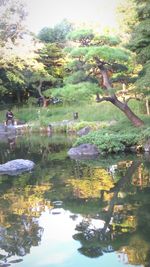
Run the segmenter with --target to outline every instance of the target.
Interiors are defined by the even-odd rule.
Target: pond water
[[[0,163],[4,163],[10,160],[22,158],[34,161],[36,165],[32,172],[23,173],[17,176],[0,175],[0,267],[4,266],[33,267],[75,267],[80,266],[93,267],[110,267],[139,266],[150,267],[150,261],[150,155],[145,156],[139,155],[124,154],[90,160],[76,160],[70,159],[67,155],[67,150],[71,147],[72,141],[72,137],[58,136],[43,136],[30,135],[26,136],[14,137],[3,139],[0,143]]]

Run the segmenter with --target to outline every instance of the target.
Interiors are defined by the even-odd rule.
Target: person
[[[12,111],[11,110],[10,108],[6,113],[6,125],[10,124],[9,123],[10,121],[13,126],[14,124],[14,115]]]

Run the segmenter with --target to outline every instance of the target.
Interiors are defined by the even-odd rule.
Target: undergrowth
[[[132,126],[128,123],[126,123],[126,127],[121,124],[123,123],[121,123],[111,127],[103,128],[103,129],[93,132],[90,133],[77,139],[73,146],[76,146],[84,143],[88,143],[93,144],[97,146],[101,153],[106,153],[104,152],[111,153],[115,153],[120,151],[124,151],[128,148],[132,147],[133,146],[142,146],[143,143],[149,138],[150,138],[150,127],[145,126],[141,128],[137,128]]]

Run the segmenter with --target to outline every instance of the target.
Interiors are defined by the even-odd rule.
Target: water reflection
[[[0,176],[0,254],[0,266],[36,267],[59,266],[93,266],[97,267],[102,266],[114,266],[118,267],[129,266],[140,266],[149,267],[150,257],[150,230],[149,225],[150,211],[149,207],[150,199],[149,189],[150,185],[150,173],[149,156],[145,158],[141,156],[135,157],[131,155],[125,155],[102,159],[77,161],[69,159],[66,152],[71,145],[71,141],[62,136],[60,138],[29,136],[24,137],[18,137],[14,148],[10,149],[8,143],[0,143],[0,159],[1,163],[6,162],[7,160],[25,157],[36,162],[36,167],[32,173],[24,173],[16,177],[9,177],[8,175]]]

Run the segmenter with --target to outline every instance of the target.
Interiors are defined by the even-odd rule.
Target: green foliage
[[[97,46],[99,47],[94,46],[88,47],[81,47],[75,48],[71,51],[70,55],[74,58],[80,58],[85,57],[85,60],[93,60],[96,58],[100,59],[104,61],[107,61],[111,63],[120,62],[124,62],[129,60],[129,55],[130,57],[129,51],[128,51],[124,49],[112,47],[105,45],[101,46]]]
[[[54,28],[45,27],[39,32],[38,37],[41,40],[47,43],[55,43],[60,42],[58,43],[63,43],[66,39],[67,34],[71,31],[72,27],[73,27],[71,23],[65,19],[63,21],[58,24],[53,27]]]
[[[24,84],[24,80],[22,79],[21,75],[16,75],[15,73],[8,71],[7,70],[6,75],[9,81],[14,82],[16,84],[24,85],[22,84]]]
[[[135,1],[127,0],[119,3],[121,4],[118,7],[118,18],[120,29],[121,32],[125,33],[125,40],[127,35],[128,36],[129,33],[131,33],[137,22],[137,18],[136,5]]]
[[[148,127],[145,129],[144,130],[142,134],[142,139],[144,140],[148,140],[150,137],[150,127]]]
[[[136,27],[134,32],[132,36],[132,38],[129,44],[129,46],[132,50],[136,52],[138,56],[138,62],[140,63],[144,63],[148,60],[150,59],[150,54],[149,50],[150,46],[149,47],[150,39],[150,31],[149,27],[150,23],[150,18],[147,18],[140,22]]]
[[[80,60],[79,62],[79,60],[74,58],[74,59],[68,62],[66,66],[67,68],[73,72],[75,71],[82,70],[84,66],[84,63]],[[69,71],[69,73],[68,76],[70,73]]]
[[[147,62],[144,66],[142,70],[139,74],[138,78],[135,84],[139,92],[143,93],[145,96],[149,96],[150,94],[150,62]]]
[[[31,107],[37,104],[37,99],[34,97],[30,97],[27,102],[27,103],[29,106],[30,107]],[[26,119],[26,121],[27,121],[27,120]]]
[[[20,110],[14,109],[13,111],[15,115],[16,118],[25,122],[29,122],[30,120],[30,122],[35,121],[39,118],[39,115],[38,110],[32,107],[27,107],[29,108],[18,109]]]
[[[70,75],[64,79],[64,83],[66,84],[70,83],[68,84],[73,84],[82,82],[87,80],[87,76],[85,72],[86,71],[80,70],[77,71],[72,73],[72,75]]]
[[[26,80],[26,83],[30,89],[31,92],[32,90],[35,96],[37,95],[38,97],[40,94],[40,93],[46,96],[45,91],[47,89],[47,85],[48,86],[55,84],[56,80],[53,76],[44,70],[45,71],[37,71],[33,72],[29,70],[26,74],[25,76]],[[36,93],[34,92],[37,91]],[[41,87],[40,85],[41,83]]]
[[[148,129],[146,125],[143,129],[138,129],[134,127],[123,121],[121,122],[116,124],[116,125],[103,128],[101,130],[90,132],[88,135],[78,138],[74,145],[75,146],[85,143],[95,144],[99,149],[102,153],[114,153],[122,151],[124,151],[132,146],[136,146],[141,145],[150,137],[149,127]]]
[[[9,89],[4,86],[0,84],[0,93],[1,95],[5,94],[8,90]]]
[[[86,45],[88,45],[94,37],[94,33],[92,29],[78,29],[80,30],[73,31],[69,33],[67,37],[68,37],[68,39],[73,41],[81,43],[83,46]]]
[[[86,55],[89,50],[89,48],[87,47],[79,47],[72,49],[72,50],[70,54],[71,57],[76,58],[81,58],[85,56],[86,56]]]
[[[117,62],[121,62],[128,61],[129,59],[129,52],[128,52],[124,49],[117,48],[111,47],[104,45],[106,46],[98,47],[91,47],[91,48],[88,52],[86,56],[86,59],[92,59],[96,58],[100,59],[104,61],[107,61],[111,63]]]
[[[37,53],[35,56],[35,50],[39,43],[36,40],[36,47],[35,44],[35,38],[33,42],[33,37],[26,28],[24,22],[27,14],[26,9],[25,2],[21,0],[8,0],[6,1],[1,1],[0,6],[1,21],[0,24],[0,63],[1,67],[0,76],[0,80],[2,80],[2,87],[0,87],[0,96],[5,103],[13,101],[14,102],[25,102],[27,96],[27,92],[29,92],[27,80],[26,82],[25,77],[25,72],[34,65],[34,72],[35,70],[35,65],[38,65],[38,62],[34,59],[37,58]],[[30,40],[30,46],[28,42],[27,44],[27,39]]]
[[[77,103],[81,101],[89,100],[92,98],[93,94],[99,93],[103,92],[102,91],[98,85],[93,83],[87,82],[81,82],[83,83],[72,84],[68,84],[61,88],[57,88],[51,91],[52,92],[52,96],[58,97],[62,98],[64,102],[69,103]]]
[[[55,42],[55,34],[52,28],[45,27],[39,32],[38,37],[41,41],[45,41],[46,43],[50,42],[52,42],[50,43]]]
[[[131,53],[125,49],[119,47],[120,41],[118,37],[105,35],[97,35],[90,31],[82,30],[83,29],[71,32],[68,37],[75,42],[79,42],[79,46],[75,45],[69,50],[68,54],[69,54],[67,66],[68,73],[64,79],[65,86],[58,91],[53,93],[65,100],[74,102],[77,95],[79,99],[89,100],[93,94],[99,95],[99,97],[104,96],[113,95],[121,89],[123,88],[115,85],[114,88],[108,90],[104,90],[103,81],[101,70],[102,67],[106,70],[111,70],[111,77],[115,73],[120,74],[119,79],[118,76],[112,77],[111,82],[113,82],[114,77],[116,83],[125,81],[123,82],[127,83],[128,81],[127,76],[129,71],[127,66],[129,63],[131,57]],[[79,91],[75,86],[71,86],[71,84],[83,83],[85,81],[89,82],[94,85],[90,87],[91,91],[88,90],[88,86],[86,93],[83,89]],[[95,88],[95,84],[97,84],[97,88]],[[98,85],[102,87],[98,89]],[[124,76],[124,79],[121,78]],[[89,94],[89,97],[86,95]]]
[[[63,82],[63,78],[65,71],[64,67],[65,59],[64,60],[65,55],[62,48],[60,44],[56,43],[47,43],[38,52],[39,56],[38,60],[41,65],[41,69],[33,73],[31,70],[30,74],[31,72],[30,79],[30,84],[34,85],[35,88],[39,82],[39,81],[43,81],[41,89],[43,91],[47,90],[48,88],[53,86],[57,87],[61,86]],[[27,77],[28,79],[29,81],[29,77]]]
[[[117,36],[97,35],[95,37],[94,35],[93,44],[96,45],[105,45],[114,46],[119,45],[121,41],[119,37]]]
[[[90,129],[94,131],[100,129],[104,128],[108,126],[108,123],[106,122],[98,122],[82,121],[76,121],[76,122],[68,124],[67,128],[67,132],[76,132],[85,127],[90,127]]]
[[[150,2],[148,1],[140,1],[136,0],[134,1],[137,6],[135,7],[135,11],[137,15],[137,19],[138,23],[134,26],[128,46],[130,49],[136,53],[136,58],[138,63],[142,64],[143,68],[143,69],[139,74],[138,78],[136,82],[136,85],[140,92],[142,92],[145,96],[149,95],[150,79],[149,80],[150,70],[150,26],[149,28],[150,22]]]
[[[124,151],[126,147],[129,147],[137,144],[139,138],[137,134],[119,133],[110,133],[107,129],[103,130],[103,129],[100,131],[90,133],[86,136],[83,136],[77,140],[77,142],[73,145],[75,146],[80,144],[85,143],[95,144],[99,149],[102,153],[110,153],[115,152]]]

